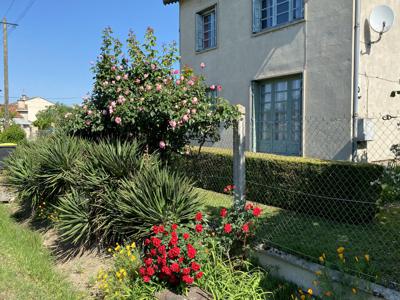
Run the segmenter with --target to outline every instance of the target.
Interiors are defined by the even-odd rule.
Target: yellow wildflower
[[[314,286],[317,286],[319,282],[316,280],[314,280],[313,283]]]
[[[352,293],[355,294],[357,294],[357,289],[353,287],[352,289]]]
[[[358,262],[359,262],[359,260],[358,256],[355,256],[355,261]]]
[[[345,248],[341,246],[341,248],[340,246],[337,250],[338,254],[340,254],[344,253]]]
[[[302,290],[300,289],[298,290],[299,294],[303,295],[304,294]]]
[[[325,260],[326,258],[326,256],[324,252],[322,255],[322,256]]]
[[[367,262],[371,261],[370,260],[370,258],[369,254],[365,254],[364,257]]]
[[[340,260],[344,261],[344,257],[343,253],[339,253],[338,255],[340,259]]]
[[[316,271],[315,273],[317,276],[321,276],[322,275],[322,271],[320,270]]]
[[[300,299],[303,300],[307,299],[306,298],[306,296],[305,295],[301,295]]]
[[[323,256],[320,256],[319,259],[320,262],[323,263],[324,263],[325,260]]]
[[[313,295],[313,291],[310,287],[307,292],[308,292],[309,295]]]
[[[111,253],[112,251],[112,249],[110,248],[108,248],[108,252]]]

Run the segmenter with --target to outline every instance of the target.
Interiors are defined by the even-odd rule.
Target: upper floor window
[[[200,51],[216,47],[217,34],[216,25],[216,7],[215,6],[196,14],[196,51]]]
[[[253,0],[253,32],[259,32],[265,29],[274,27],[289,23],[293,21],[298,20],[304,18],[304,0]]]

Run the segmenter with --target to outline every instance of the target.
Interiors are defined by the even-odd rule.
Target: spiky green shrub
[[[154,166],[146,169],[136,176],[134,180],[124,180],[117,191],[110,191],[104,196],[105,214],[106,219],[102,222],[106,224],[108,232],[118,240],[127,239],[125,238],[136,239],[141,238],[148,234],[148,230],[154,225],[160,224],[183,223],[191,220],[201,204],[202,198],[189,179],[180,174],[172,172],[168,169]]]
[[[60,235],[65,242],[70,242],[74,244],[87,244],[93,237],[94,232],[93,219],[93,208],[91,208],[91,199],[87,197],[84,193],[79,193],[76,189],[72,189],[71,192],[60,198],[59,204],[55,207],[58,214],[58,219],[57,226],[61,234]]]
[[[40,190],[40,198],[49,203],[53,204],[58,201],[59,197],[70,191],[71,188],[75,186],[78,176],[77,172],[79,163],[84,157],[84,150],[86,146],[85,142],[74,137],[62,136],[58,136],[54,137],[50,137],[48,141],[37,153],[37,158],[39,161],[39,165],[36,171],[36,175],[38,186]]]
[[[39,145],[36,143],[26,143],[18,146],[16,149],[5,161],[5,172],[8,184],[15,188],[17,192],[18,199],[23,202],[30,201],[33,203],[37,203],[39,198],[39,189],[36,180],[36,173],[39,163],[35,154],[39,150]]]

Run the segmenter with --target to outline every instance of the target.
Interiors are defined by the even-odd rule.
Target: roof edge
[[[171,4],[178,2],[180,1],[178,0],[163,0],[164,5]]]

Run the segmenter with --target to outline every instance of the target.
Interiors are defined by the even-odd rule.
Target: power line
[[[31,1],[22,12],[18,18],[17,19],[15,23],[17,23],[21,21],[26,15],[36,1],[37,0],[31,0]]]
[[[12,1],[6,11],[3,17],[3,18],[7,16],[8,12],[9,13],[16,1],[17,0],[12,0]]]

